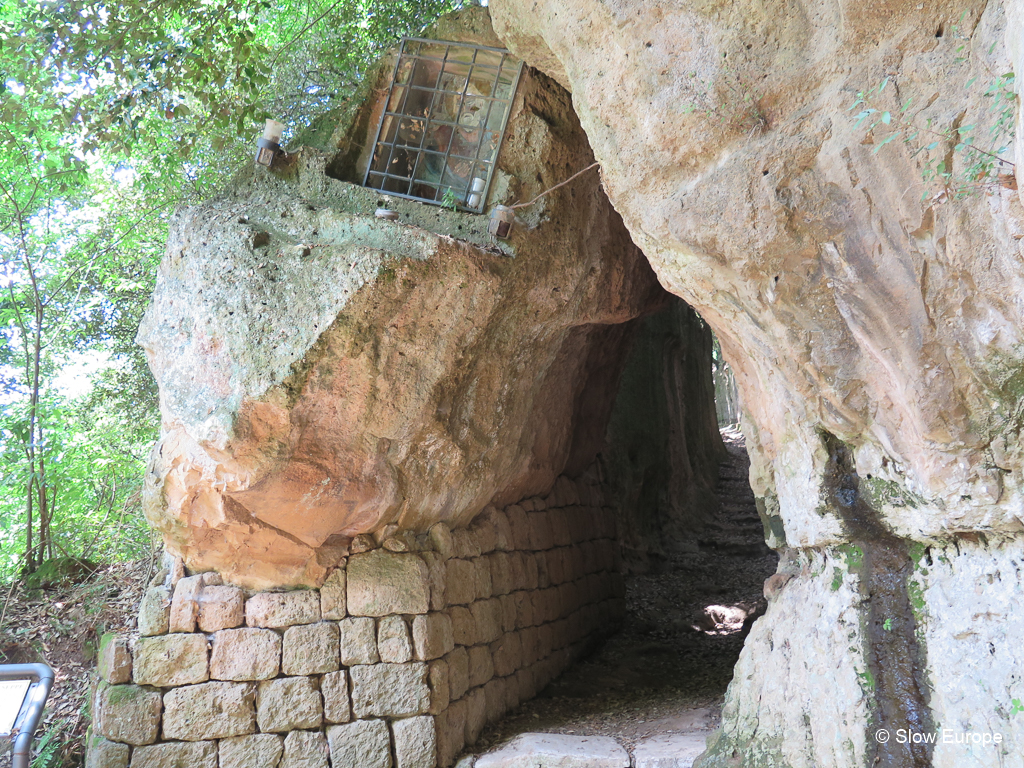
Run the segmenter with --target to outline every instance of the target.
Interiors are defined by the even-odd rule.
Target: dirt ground
[[[697,538],[700,552],[678,555],[662,572],[627,577],[627,614],[622,631],[608,639],[593,655],[567,671],[536,698],[521,705],[517,711],[485,731],[472,751],[478,754],[496,747],[525,732],[612,736],[631,752],[636,743],[651,735],[670,733],[710,735],[718,725],[724,695],[750,623],[766,609],[761,586],[777,567],[777,555],[764,545],[763,532],[747,478],[749,465],[741,434],[736,430],[724,432],[730,459],[723,463],[717,492],[722,504],[720,513]]]
[[[87,702],[91,673],[94,669],[99,640],[105,632],[126,632],[133,628],[137,609],[153,566],[152,560],[102,566],[79,584],[65,584],[46,589],[27,590],[20,584],[6,585],[0,593],[0,664],[46,662],[55,670],[55,679],[43,720],[36,732],[35,747],[46,752],[46,759],[35,758],[32,766],[42,763],[41,768],[75,768],[82,765],[84,736],[89,722]],[[0,768],[10,766],[10,740],[0,738]]]

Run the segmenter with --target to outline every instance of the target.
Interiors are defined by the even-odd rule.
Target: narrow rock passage
[[[663,572],[631,576],[626,579],[627,614],[622,631],[606,641],[594,654],[563,674],[536,698],[521,705],[516,712],[485,731],[473,751],[481,754],[524,732],[612,736],[634,756],[635,747],[652,736],[670,734],[679,737],[677,768],[687,768],[719,721],[721,704],[750,622],[764,610],[763,583],[775,570],[778,557],[764,544],[762,527],[747,479],[749,462],[739,430],[723,431],[730,457],[721,465],[717,494],[722,504],[720,512],[697,537],[691,552],[674,556]]]

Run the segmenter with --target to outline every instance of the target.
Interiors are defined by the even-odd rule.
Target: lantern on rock
[[[510,237],[511,231],[515,218],[515,211],[510,207],[502,205],[496,205],[491,212],[489,221],[488,230],[489,234],[497,238],[506,239]]]
[[[255,157],[256,164],[267,167],[271,166],[275,157],[281,150],[280,144],[285,126],[281,123],[269,118],[266,122],[262,138],[257,141],[257,151]]]

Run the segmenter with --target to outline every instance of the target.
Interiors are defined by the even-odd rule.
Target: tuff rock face
[[[160,386],[164,433],[152,456],[146,515],[192,570],[217,570],[230,582],[247,587],[317,585],[346,552],[351,537],[397,525],[402,532],[421,533],[438,520],[464,526],[489,502],[500,506],[549,490],[558,474],[584,471],[600,448],[633,319],[659,308],[668,299],[591,173],[523,210],[512,241],[494,244],[486,236],[486,218],[381,196],[335,178],[375,103],[371,100],[349,130],[323,130],[270,171],[246,171],[222,197],[176,212],[154,299],[139,334]],[[566,91],[540,73],[526,74],[513,108],[490,203],[529,200],[593,161]],[[443,32],[494,45],[484,9]],[[374,209],[383,203],[401,212],[398,223],[374,219]]]
[[[785,553],[768,612],[751,633],[727,700],[722,731],[701,766],[1022,765],[1024,722],[1018,715],[1024,660],[1018,648],[1024,619],[1015,607],[1022,585],[1024,498],[1020,436],[1024,403],[1024,209],[1017,188],[1024,179],[1024,137],[1019,99],[1010,101],[1002,127],[988,87],[1024,65],[1024,5],[1020,2],[707,2],[492,0],[495,29],[511,50],[567,87],[601,167],[610,199],[666,287],[692,305],[713,326],[737,375],[744,404],[754,490],[762,499],[770,542]],[[968,176],[963,197],[922,176],[940,161],[955,174],[981,155],[954,146],[971,134],[981,147],[1010,143],[1000,179],[984,187]],[[929,734],[939,728],[1001,735],[1002,744],[900,744],[897,729]],[[889,138],[898,127],[921,132],[908,144]],[[854,117],[867,106],[880,110],[858,128]],[[857,94],[887,84],[851,112]],[[879,726],[891,730],[888,744],[874,738]]]

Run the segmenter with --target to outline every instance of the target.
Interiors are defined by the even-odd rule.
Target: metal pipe
[[[21,708],[25,715],[18,725],[18,731],[12,755],[12,768],[30,768],[31,745],[35,731],[41,719],[46,702],[54,680],[54,673],[51,667],[43,663],[26,664],[0,665],[0,680],[19,680],[30,679],[34,682],[30,687]]]

